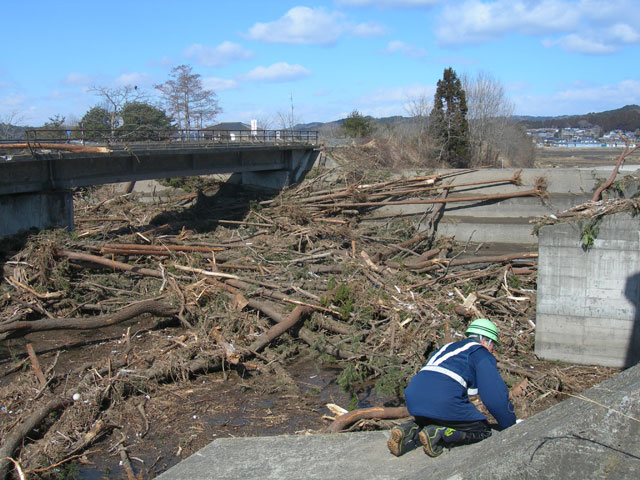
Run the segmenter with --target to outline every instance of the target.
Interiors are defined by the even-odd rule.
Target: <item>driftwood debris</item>
[[[74,201],[78,225],[93,225],[77,234],[56,231],[39,233],[6,257],[0,283],[0,338],[21,343],[12,360],[0,360],[2,404],[15,416],[0,415],[0,438],[19,439],[3,445],[5,454],[34,472],[74,457],[106,438],[114,446],[126,434],[126,443],[114,451],[123,461],[153,447],[148,443],[162,417],[180,417],[184,427],[210,428],[189,413],[201,400],[188,400],[182,391],[198,385],[212,390],[205,403],[216,405],[217,375],[232,383],[234,370],[246,385],[265,377],[266,394],[291,395],[300,406],[316,402],[290,364],[305,358],[339,371],[337,382],[348,402],[374,390],[381,399],[401,406],[403,388],[424,361],[425,348],[459,338],[473,315],[491,317],[501,330],[501,371],[517,389],[513,397],[521,418],[555,401],[559,384],[567,392],[579,392],[604,374],[584,367],[565,371],[537,359],[531,350],[535,313],[536,256],[530,253],[489,255],[474,247],[437,236],[437,227],[447,201],[453,197],[485,201],[489,196],[474,196],[473,189],[500,182],[512,183],[514,193],[544,195],[542,187],[520,187],[520,176],[483,182],[464,182],[464,170],[457,174],[365,181],[362,175],[319,175],[270,199],[241,198],[238,192],[221,200],[190,194],[198,203],[188,206],[176,199],[158,203],[141,203],[132,195],[89,199],[80,194]],[[327,424],[318,406],[308,409],[309,429],[337,432],[347,429],[383,428],[385,420],[408,416],[405,407],[353,410]],[[424,202],[414,217],[381,219],[369,214],[390,202]],[[73,355],[83,349],[84,338],[74,338],[76,328],[105,346],[106,356],[87,355],[88,361],[69,369]],[[27,336],[43,376],[24,349],[24,335],[53,330],[68,332],[57,346],[37,344],[38,335]],[[53,409],[60,414],[49,417],[38,440],[19,433],[17,425],[43,424],[29,413]],[[171,389],[171,403],[157,405],[154,400]],[[135,464],[137,476],[152,473]],[[72,395],[82,401],[59,401]],[[499,209],[502,197],[492,197]],[[201,189],[216,190],[216,184]]]
[[[84,330],[104,327],[117,324],[133,318],[144,313],[148,313],[156,316],[165,317],[177,315],[178,310],[172,306],[157,300],[147,300],[141,302],[135,303],[124,308],[115,313],[107,315],[96,316],[89,319],[85,318],[54,318],[31,321],[22,321],[9,323],[0,325],[0,334],[5,334],[10,332],[14,335],[19,332],[22,336],[32,332],[42,331],[63,330]]]
[[[625,148],[619,157],[612,173],[608,180],[601,185],[595,192],[592,198],[592,202],[596,202],[600,200],[603,191],[604,191],[612,185],[624,160],[639,148],[640,148],[640,145],[631,146],[631,143],[628,139],[621,135],[621,136],[625,142]]]
[[[101,146],[90,146],[70,144],[54,143],[34,142],[32,143],[25,143],[3,144],[2,143],[1,148],[14,150],[18,149],[43,150],[54,150],[65,151],[75,153],[109,153],[113,151],[107,147]]]
[[[337,433],[346,428],[350,425],[362,419],[395,419],[408,417],[409,413],[406,407],[373,407],[369,408],[357,409],[341,415],[334,420],[326,430],[330,433]]]
[[[26,418],[21,423],[17,425],[3,438],[3,442],[0,448],[0,478],[5,479],[9,463],[7,459],[13,457],[14,452],[19,446],[23,442],[24,438],[50,414],[67,406],[71,400],[60,398],[55,398],[40,408],[34,411]]]
[[[61,150],[66,152],[81,153],[111,153],[111,149],[107,147],[98,147],[83,145],[76,145],[68,143],[53,143],[33,142],[31,143],[2,143],[1,148],[9,150]]]

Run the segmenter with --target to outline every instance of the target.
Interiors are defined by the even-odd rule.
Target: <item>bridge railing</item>
[[[141,145],[166,147],[168,144],[172,146],[204,146],[208,147],[270,144],[274,145],[281,144],[287,145],[294,144],[317,145],[319,140],[318,131],[292,130],[253,130],[169,129],[161,130],[142,127],[121,127],[115,130],[101,129],[34,129],[25,131],[25,135],[27,144],[41,143],[63,143],[105,145],[115,146],[122,145]]]

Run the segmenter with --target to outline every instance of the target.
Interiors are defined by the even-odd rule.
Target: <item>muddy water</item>
[[[213,374],[172,385],[150,396],[145,407],[150,426],[149,432],[143,439],[135,435],[141,423],[134,410],[130,409],[129,427],[125,429],[127,436],[126,445],[137,475],[141,473],[144,478],[152,478],[216,439],[249,436],[268,436],[318,431],[330,423],[323,415],[331,416],[325,404],[333,403],[346,407],[351,397],[336,384],[338,370],[307,356],[285,367],[298,388],[274,384],[268,375],[247,375],[242,377],[235,372]],[[111,439],[97,446],[103,452],[88,458],[91,464],[82,465],[77,478],[91,480],[124,477],[118,454],[108,452],[112,443]],[[377,397],[373,388],[359,393],[359,406],[363,407],[384,405],[385,399]]]

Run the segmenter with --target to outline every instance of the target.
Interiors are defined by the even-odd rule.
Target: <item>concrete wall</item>
[[[470,239],[475,242],[526,245],[536,246],[538,239],[533,233],[532,223],[537,217],[559,212],[583,203],[591,198],[597,181],[605,172],[599,172],[593,169],[563,168],[551,169],[522,169],[521,174],[522,186],[504,183],[485,186],[465,187],[451,193],[449,198],[477,195],[487,195],[511,193],[533,189],[537,178],[542,177],[546,180],[548,197],[544,200],[537,197],[523,197],[491,202],[470,202],[448,203],[438,227],[438,236],[454,236],[457,241],[465,242]],[[447,181],[453,180],[453,185],[460,184],[510,178],[520,169],[508,168],[506,169],[483,169],[448,178]],[[422,215],[431,209],[431,205],[404,205],[386,207],[377,211],[372,217],[387,218],[391,216]],[[437,170],[439,174],[455,173],[456,170]]]
[[[62,227],[73,231],[73,200],[71,191],[57,191],[55,192],[46,192],[6,195],[0,196],[0,237],[13,234],[21,230],[26,230],[33,227],[40,229],[52,227]]]
[[[634,217],[627,213],[617,213],[603,218],[599,225],[599,232],[592,248],[586,251],[581,246],[581,234],[587,220],[563,223],[540,228],[538,245],[539,255],[537,303],[536,354],[543,358],[585,364],[594,364],[617,367],[630,366],[640,361],[640,217]]]

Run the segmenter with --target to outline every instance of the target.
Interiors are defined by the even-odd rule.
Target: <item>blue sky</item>
[[[636,0],[275,0],[211,1],[113,0],[108,2],[31,0],[27,3],[3,0],[3,46],[0,52],[0,120],[21,119],[20,124],[40,125],[56,113],[76,120],[101,100],[89,91],[92,86],[136,85],[154,95],[153,85],[166,81],[173,66],[190,64],[206,86],[216,92],[223,111],[216,120],[249,122],[253,117],[277,125],[278,114],[290,111],[292,98],[296,118],[305,123],[343,118],[354,109],[371,116],[407,115],[406,104],[421,95],[431,99],[444,69],[451,66],[458,74],[488,73],[502,84],[518,115],[578,114],[618,108],[627,104],[640,104],[640,2]]]

